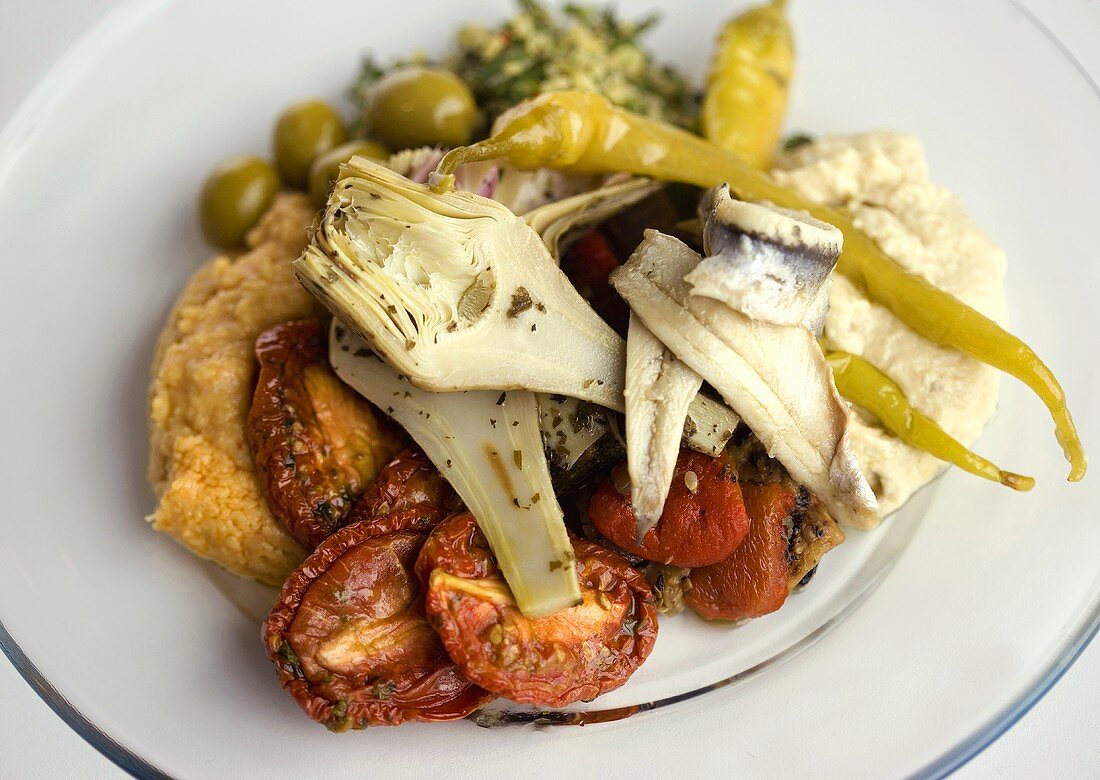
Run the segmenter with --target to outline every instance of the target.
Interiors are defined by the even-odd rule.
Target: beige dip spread
[[[882,131],[854,136],[826,138],[798,148],[780,158],[775,175],[778,181],[812,200],[851,209],[857,226],[873,237],[892,258],[1003,325],[1007,314],[1003,286],[1005,255],[969,218],[956,196],[930,182],[921,142],[910,136]],[[898,383],[913,406],[939,423],[944,429],[969,447],[995,411],[998,388],[997,371],[955,350],[937,346],[919,336],[881,306],[870,302],[847,278],[834,274],[825,334],[831,346],[864,357]],[[885,515],[901,505],[945,465],[935,457],[905,445],[857,410],[850,431],[855,453]]]
[[[280,527],[268,507],[255,471],[245,429],[257,371],[253,345],[258,335],[277,323],[322,314],[322,309],[298,283],[289,262],[303,250],[314,211],[307,197],[295,194],[281,194],[247,239],[248,251],[235,259],[228,256],[215,257],[194,274],[180,296],[157,343],[150,394],[151,449],[148,475],[160,502],[150,520],[154,528],[169,533],[187,548],[236,574],[279,586],[304,558],[306,551]]]

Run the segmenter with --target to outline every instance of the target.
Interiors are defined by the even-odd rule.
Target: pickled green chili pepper
[[[1001,470],[994,464],[971,451],[945,431],[933,420],[911,406],[901,388],[886,375],[861,357],[842,351],[826,351],[826,359],[832,369],[837,388],[844,397],[873,414],[888,431],[906,444],[929,453],[968,472],[1021,491],[1028,491],[1036,484],[1033,478]]]
[[[1046,404],[1054,421],[1056,436],[1071,467],[1069,479],[1078,482],[1087,470],[1087,459],[1058,380],[1030,347],[991,320],[892,260],[872,239],[856,227],[848,211],[813,203],[780,185],[733,154],[683,130],[618,109],[605,98],[590,92],[548,92],[522,103],[499,117],[489,138],[469,146],[453,149],[444,156],[430,180],[437,191],[453,187],[454,171],[464,163],[503,158],[522,170],[550,167],[581,174],[623,172],[707,188],[726,181],[739,199],[770,202],[788,208],[802,210],[841,229],[845,247],[836,268],[865,290],[870,299],[880,303],[919,334],[937,344],[951,347],[1020,379]]]
[[[768,165],[775,151],[786,111],[790,83],[793,73],[794,48],[791,27],[785,13],[786,0],[772,0],[766,4],[751,7],[728,22],[721,32],[709,74],[701,114],[702,134],[718,146],[736,154],[755,167],[762,168]]]

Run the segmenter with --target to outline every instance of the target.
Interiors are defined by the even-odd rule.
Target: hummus
[[[168,533],[185,547],[234,573],[272,585],[280,585],[307,553],[279,526],[269,509],[254,469],[245,431],[256,376],[254,341],[260,333],[279,322],[323,314],[323,310],[298,283],[289,263],[304,247],[314,210],[306,196],[282,193],[247,239],[248,251],[235,259],[228,256],[215,257],[192,276],[177,302],[158,341],[153,364],[150,397],[151,446],[149,476],[160,503],[149,519],[155,529]]]
[[[1003,286],[1005,259],[1003,251],[976,227],[954,195],[929,182],[922,146],[915,137],[879,132],[823,139],[783,154],[774,173],[778,181],[814,201],[850,209],[858,226],[877,241],[885,251],[907,269],[923,277],[1003,325],[1007,314]],[[997,371],[953,349],[938,346],[919,336],[880,305],[871,302],[848,278],[834,273],[824,335],[831,346],[866,358],[900,385],[912,405],[966,445],[972,445],[995,410],[998,388]],[[897,508],[945,466],[943,462],[896,439],[858,409],[849,428],[854,452],[879,501],[883,516]]]

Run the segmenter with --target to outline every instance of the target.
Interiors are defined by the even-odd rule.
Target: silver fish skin
[[[842,234],[838,229],[807,214],[777,207],[769,203],[751,203],[734,199],[726,184],[708,190],[699,206],[705,259],[684,279],[691,285],[693,295],[715,299],[755,320],[781,325],[801,325],[819,333],[827,310],[829,279],[842,249]]]

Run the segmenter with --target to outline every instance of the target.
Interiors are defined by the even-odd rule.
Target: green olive
[[[291,186],[301,189],[306,186],[310,167],[316,157],[347,141],[347,133],[344,123],[335,109],[327,103],[317,100],[308,100],[289,107],[279,116],[274,131],[274,153],[277,166],[284,180]]]
[[[365,120],[372,136],[394,149],[439,145],[453,147],[465,144],[469,141],[477,119],[476,105],[471,91],[463,81],[449,71],[413,66],[396,69],[381,77],[370,87],[365,104]]]
[[[337,147],[317,157],[310,168],[308,187],[308,194],[318,206],[324,205],[331,185],[338,175],[339,166],[357,155],[385,161],[389,158],[389,151],[377,142],[365,140],[354,140]]]
[[[280,180],[275,168],[268,162],[258,157],[243,155],[225,161],[209,175],[201,191],[199,208],[202,231],[207,240],[220,247],[231,248],[241,245],[247,232],[254,226],[269,207],[280,189]]]

